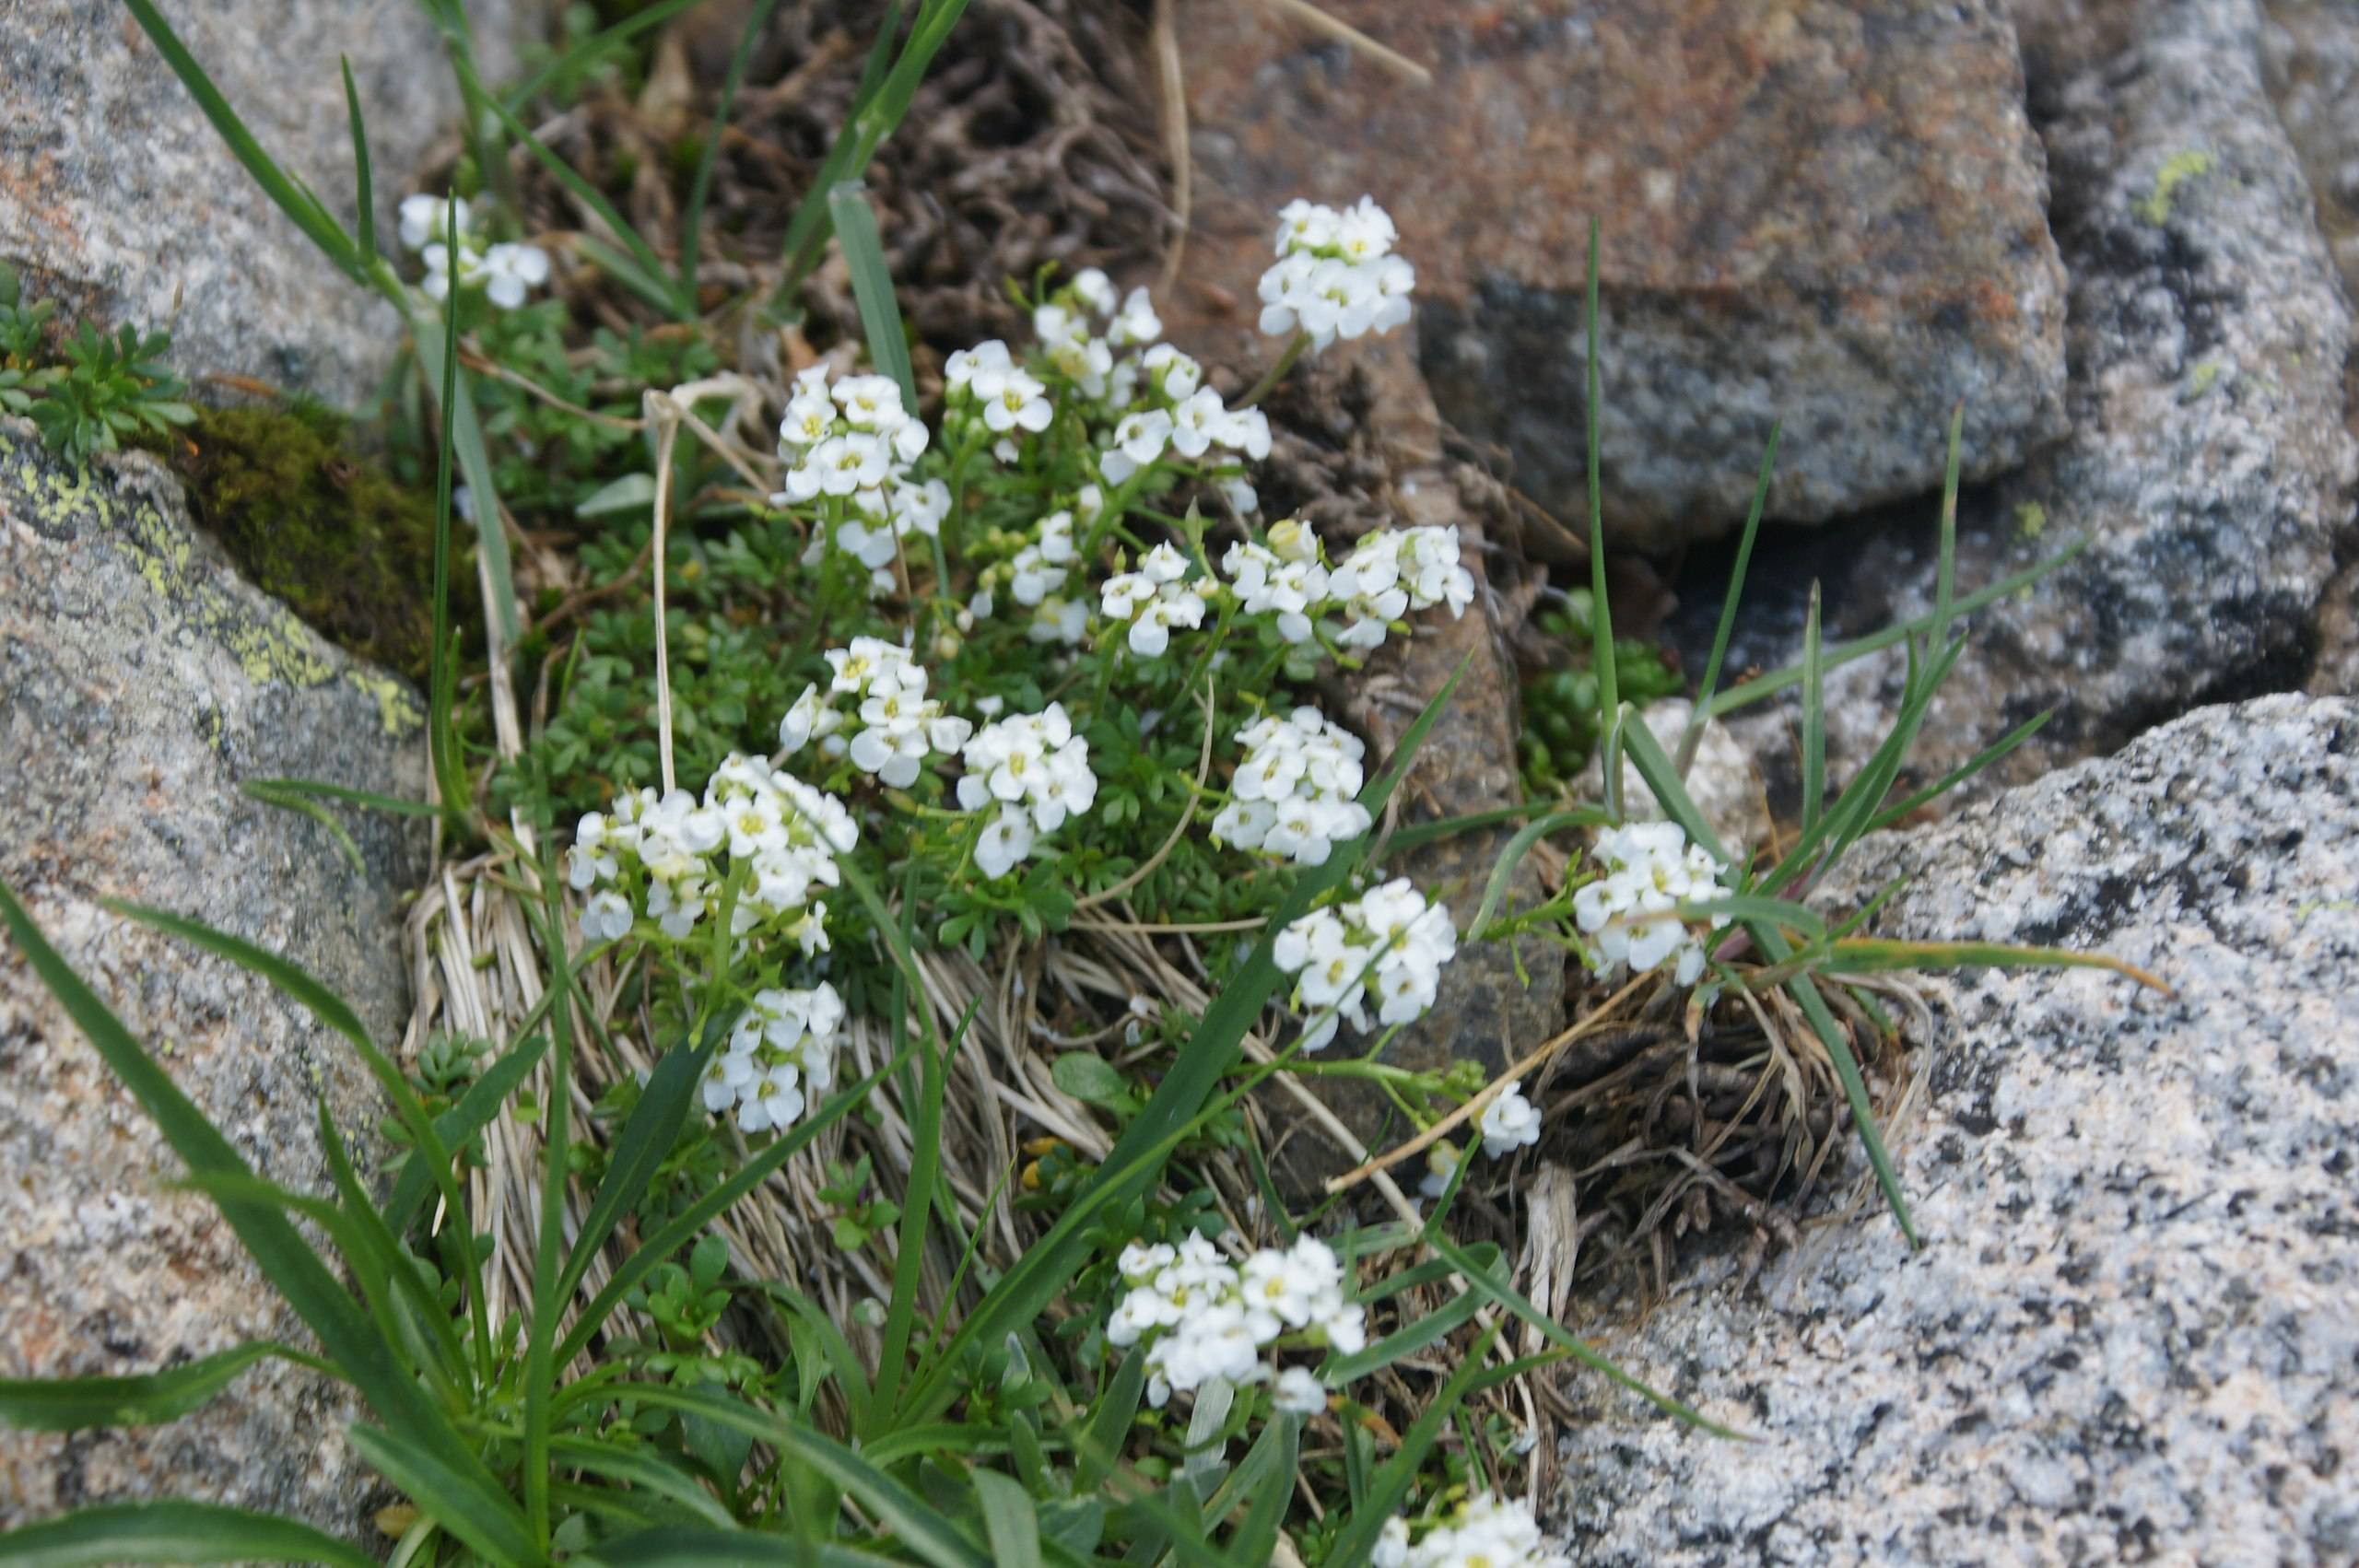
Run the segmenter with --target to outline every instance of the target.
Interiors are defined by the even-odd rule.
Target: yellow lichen
[[[2158,227],[2168,221],[2178,190],[2189,181],[2212,172],[2216,161],[2211,152],[2192,148],[2174,155],[2164,162],[2148,194],[2132,204],[2133,214],[2145,223]]]

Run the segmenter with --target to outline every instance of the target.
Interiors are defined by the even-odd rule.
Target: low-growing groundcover
[[[1261,294],[1271,375],[1235,397],[1163,337],[1151,296],[1087,267],[1011,281],[1028,334],[913,355],[860,176],[958,20],[962,0],[930,0],[878,37],[837,150],[786,228],[785,262],[716,304],[698,278],[702,164],[680,245],[660,251],[479,78],[455,0],[433,0],[469,98],[476,189],[406,200],[394,246],[342,228],[255,145],[148,2],[128,4],[249,167],[328,258],[404,310],[437,469],[430,675],[433,802],[394,802],[278,779],[274,796],[430,816],[446,870],[410,925],[437,984],[396,1052],[279,959],[158,910],[122,910],[269,977],[358,1051],[386,1094],[395,1169],[368,1174],[323,1113],[334,1193],[288,1193],[259,1180],[0,889],[0,919],[313,1335],[315,1349],[258,1343],[146,1377],[0,1385],[0,1419],[54,1429],[171,1419],[273,1354],[346,1379],[370,1411],[348,1438],[405,1501],[380,1515],[393,1562],[1553,1562],[1531,1503],[1545,1377],[1569,1361],[1617,1378],[1518,1286],[1503,1173],[1547,1133],[1542,1078],[1559,1053],[1613,1028],[1746,1023],[1769,1064],[1840,1094],[1906,1231],[1855,1044],[1883,1036],[1893,969],[2080,961],[2061,954],[1881,943],[1809,907],[1812,883],[1863,833],[1921,802],[1895,798],[1908,745],[1957,649],[1952,590],[1909,639],[1910,678],[1890,742],[1828,802],[1816,696],[1829,649],[1749,692],[1801,687],[1807,813],[1790,845],[1721,845],[1624,698],[1594,510],[1581,738],[1604,751],[1605,801],[1532,802],[1466,928],[1394,862],[1466,822],[1399,826],[1391,797],[1454,682],[1381,758],[1320,700],[1374,650],[1439,618],[1483,613],[1454,529],[1379,529],[1347,539],[1262,509],[1254,477],[1274,438],[1259,396],[1299,361],[1407,321],[1415,275],[1378,205],[1287,206]],[[1540,933],[1589,977],[1577,1019],[1497,1078],[1391,1067],[1384,1045],[1428,1012],[1461,946]],[[371,1560],[309,1527],[194,1503],[94,1508],[0,1539],[0,1562]],[[1306,1200],[1279,1190],[1265,1159],[1276,1121],[1302,1123],[1361,1168]],[[832,234],[865,341],[813,344],[793,307]],[[595,232],[527,239],[500,196],[530,159],[573,195]],[[1363,1078],[1391,1100],[1403,1137],[1369,1150],[1309,1089],[1316,1076]],[[1545,838],[1571,860],[1540,906],[1506,907],[1509,872]],[[483,587],[483,656],[462,670],[451,581],[470,568]],[[705,146],[717,146],[769,5],[755,6]],[[1624,821],[1625,749],[1668,821]],[[1833,1144],[1798,1123],[1783,1157],[1814,1166]],[[352,121],[363,213],[371,177],[357,99]],[[601,289],[607,325],[576,315],[577,288]]]

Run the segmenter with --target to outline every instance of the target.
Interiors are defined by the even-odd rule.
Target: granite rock
[[[241,166],[125,8],[111,0],[12,0],[0,9],[0,259],[18,266],[30,290],[109,326],[128,322],[173,333],[173,366],[189,378],[209,373],[244,376],[351,407],[374,392],[401,343],[393,309],[339,274],[283,216]],[[419,5],[372,0],[166,0],[161,10],[264,146],[321,195],[343,223],[353,219],[354,171],[338,55],[349,56],[370,137],[381,235],[388,243],[402,182],[458,114],[457,94],[434,26]],[[536,0],[472,0],[469,8],[486,76],[496,82],[511,73]]]
[[[314,1118],[321,1095],[362,1159],[378,1157],[379,1097],[350,1048],[253,977],[106,911],[100,899],[127,899],[193,917],[287,954],[350,1000],[381,1040],[396,1038],[405,1012],[397,898],[424,873],[423,835],[374,813],[346,817],[365,865],[356,871],[321,825],[241,794],[249,779],[299,777],[418,799],[426,790],[420,708],[406,687],[335,650],[236,575],[211,540],[193,530],[177,486],[144,456],[76,473],[55,462],[23,421],[0,420],[0,869],[36,922],[263,1176],[301,1191],[327,1189]],[[253,1338],[307,1339],[205,1198],[168,1189],[181,1169],[146,1117],[6,941],[0,941],[0,1377],[124,1375],[169,1367]],[[203,1410],[164,1427],[60,1435],[0,1432],[0,1528],[71,1505],[182,1494],[295,1514],[349,1535],[370,1480],[338,1434],[358,1411],[336,1385],[283,1363],[264,1363]]]
[[[1988,790],[2116,747],[2149,726],[2203,704],[2299,687],[2318,647],[2320,610],[2353,511],[2359,449],[2345,423],[2342,374],[2353,322],[2318,228],[2301,165],[2272,113],[2259,63],[2260,18],[2254,0],[2118,0],[2108,6],[2025,6],[2024,26],[2033,117],[2048,147],[2054,228],[2071,280],[2071,436],[2017,473],[1963,497],[1957,579],[1961,595],[2077,545],[2079,556],[2043,580],[1974,616],[1968,650],[1925,724],[1915,777],[1936,778],[2034,715],[2053,709],[2048,728],[1975,787]],[[1917,617],[1933,605],[1937,503],[1929,497],[1907,509],[1812,534],[1764,538],[1730,664],[1769,668],[1797,661],[1809,580],[1824,579],[1830,641]],[[1838,782],[1881,742],[1896,708],[1904,670],[1896,652],[1837,670],[1827,680],[1829,778]],[[1742,715],[1732,727],[1756,758],[1783,810],[1795,804],[1791,708]],[[1697,659],[1708,646],[1723,585],[1701,573],[1686,581],[1676,640]]]
[[[2163,997],[2106,972],[1978,974],[1953,983],[1954,1029],[1932,1047],[1930,1102],[1899,1132],[1895,1157],[1928,1246],[1912,1256],[1872,1194],[1806,1226],[1803,1242],[1751,1276],[1733,1254],[1704,1258],[1648,1317],[1602,1331],[1599,1347],[1624,1367],[1759,1438],[1736,1445],[1693,1433],[1583,1381],[1564,1451],[1563,1527],[1589,1564],[2347,1563],[2359,1555],[2359,1505],[2348,1480],[2359,1439],[2359,1322],[2346,1308],[2359,1279],[2359,704],[2283,696],[2193,712],[2127,748],[1983,802],[1934,827],[1866,840],[1826,907],[1860,901],[1895,876],[1913,879],[1876,921],[1891,936],[2060,944],[2107,953],[2156,973],[2176,989]]]
[[[1786,422],[1771,515],[1813,522],[1937,486],[1948,408],[1966,402],[1975,473],[2011,467],[2064,429],[2064,281],[2047,226],[2040,150],[2025,120],[2014,35],[1999,0],[1560,0],[1454,6],[1338,0],[1325,9],[1435,72],[1430,86],[1409,81],[1269,6],[1182,0],[1195,203],[1182,286],[1232,299],[1249,316],[1276,208],[1294,195],[1343,203],[1369,192],[1393,214],[1418,274],[1418,352],[1442,414],[1461,429],[1510,449],[1522,488],[1567,518],[1583,514],[1581,292],[1590,218],[1602,218],[1603,462],[1609,530],[1648,549],[1723,532],[1743,518],[1771,423]]]

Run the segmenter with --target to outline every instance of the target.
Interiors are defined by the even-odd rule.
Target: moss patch
[[[194,512],[256,585],[286,603],[321,633],[355,654],[422,684],[428,676],[432,623],[430,598],[434,512],[430,498],[395,484],[381,466],[353,450],[345,418],[311,404],[286,408],[201,409],[194,424],[157,447],[186,483]],[[472,582],[454,561],[454,625],[475,625]]]

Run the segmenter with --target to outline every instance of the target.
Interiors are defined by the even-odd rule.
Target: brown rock
[[[1423,86],[1262,5],[1180,0],[1196,195],[1185,277],[1199,293],[1233,299],[1247,324],[1276,207],[1296,194],[1337,203],[1370,193],[1393,213],[1419,276],[1420,356],[1441,412],[1462,429],[1508,445],[1524,488],[1566,517],[1581,514],[1581,292],[1590,218],[1603,219],[1604,462],[1610,529],[1646,548],[1710,535],[1742,519],[1771,422],[1787,428],[1771,514],[1811,522],[1937,486],[1948,408],[1966,402],[1971,473],[2000,472],[2063,430],[2063,278],[2044,215],[2044,164],[2024,115],[2013,30],[1998,1],[1563,0],[1416,6],[1340,0],[1324,9],[1435,71]]]

